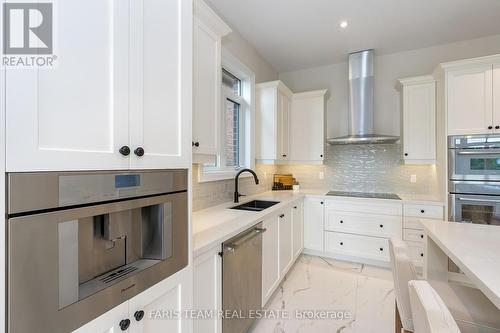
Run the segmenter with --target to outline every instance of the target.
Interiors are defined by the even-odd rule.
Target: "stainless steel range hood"
[[[348,144],[394,143],[399,140],[399,137],[384,135],[373,134],[374,108],[374,50],[366,50],[349,54],[349,118],[348,135],[327,140],[328,143],[333,145]]]

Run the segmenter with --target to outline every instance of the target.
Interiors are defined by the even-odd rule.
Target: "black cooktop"
[[[366,198],[390,199],[397,200],[401,200],[401,199],[398,195],[391,193],[381,193],[361,192],[357,192],[337,191],[330,191],[325,195],[332,196],[355,197]]]

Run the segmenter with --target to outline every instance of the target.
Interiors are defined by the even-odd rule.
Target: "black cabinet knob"
[[[285,154],[283,154],[282,157],[287,157],[287,155]]]
[[[322,201],[319,203],[322,205],[325,203]]]
[[[343,220],[340,220],[340,223],[343,224]]]
[[[489,130],[493,129],[493,126],[488,126],[488,129],[491,129]]]
[[[139,147],[134,150],[134,154],[140,157],[142,157],[143,156],[145,152],[143,148],[141,147]]]
[[[140,321],[142,320],[144,316],[144,312],[143,310],[139,310],[134,313],[134,317],[136,321]]]
[[[500,126],[498,124],[497,126],[496,124],[495,129],[500,129]]]
[[[126,331],[129,328],[130,324],[130,320],[128,319],[123,319],[125,320],[121,320],[119,324],[120,328],[122,331]]]
[[[423,240],[424,236],[422,233],[420,236]]]
[[[123,155],[124,156],[128,156],[130,153],[130,148],[127,146],[123,146],[119,149],[119,153]]]
[[[343,245],[343,242],[340,242],[340,245]]]
[[[321,158],[323,158],[323,155],[320,155]]]
[[[426,212],[425,211],[424,209],[420,209],[422,210],[420,211],[422,214]]]
[[[423,253],[419,254],[422,256],[420,257],[424,257],[424,254]]]
[[[380,228],[383,228],[383,224],[380,224]]]
[[[197,147],[201,146],[200,145],[200,143],[198,142],[192,142],[192,146]]]
[[[408,156],[408,153],[404,153],[404,156]]]
[[[284,218],[285,216],[286,215],[282,214],[278,216],[281,218]]]
[[[292,207],[295,209],[297,209],[297,206]]]
[[[384,249],[382,247],[378,250],[383,251]]]

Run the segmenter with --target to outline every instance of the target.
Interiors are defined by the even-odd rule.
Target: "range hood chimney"
[[[349,54],[349,112],[348,135],[327,140],[328,143],[333,145],[348,144],[363,144],[386,143],[393,143],[399,140],[399,137],[374,134],[373,130],[374,112],[374,50],[367,50]]]

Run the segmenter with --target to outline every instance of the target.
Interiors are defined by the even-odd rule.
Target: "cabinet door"
[[[491,133],[492,131],[489,127],[493,128],[492,109],[492,96],[493,90],[492,65],[484,65],[469,69],[447,72],[447,93],[448,135],[461,135]]]
[[[500,64],[496,64],[494,65],[493,74],[493,119],[494,127],[496,132],[500,132],[500,129],[495,128],[500,125]]]
[[[195,18],[194,29],[194,51],[193,55],[194,59],[193,75],[194,79],[193,90],[193,140],[197,145],[193,147],[193,153],[198,154],[205,154],[216,155],[219,151],[219,140],[218,135],[220,126],[219,117],[220,113],[221,87],[221,38],[207,27],[206,25],[197,18]]]
[[[156,0],[132,0],[131,35],[131,67],[130,118],[131,168],[157,168],[188,167],[190,163],[191,131],[192,77],[192,1],[174,0],[170,1]],[[135,151],[139,148],[143,148],[143,156]]]
[[[322,199],[314,198],[306,198],[304,205],[305,209],[304,216],[304,247],[310,250],[323,251],[324,231],[324,202]]]
[[[323,161],[324,151],[324,97],[324,91],[318,96],[317,94],[310,96],[302,94],[295,94],[293,100],[293,106],[291,114],[291,131],[290,135],[291,139],[291,160],[298,161]]]
[[[290,124],[291,102],[291,98],[287,95],[282,92],[278,88],[278,125],[277,129],[278,135],[277,134],[278,143],[277,145],[278,149],[278,153],[277,160],[290,160]]]
[[[293,262],[293,245],[292,222],[291,210],[286,210],[286,211],[279,215],[279,240],[280,252],[279,256],[280,268],[280,276],[283,277],[291,266]]]
[[[129,316],[131,324],[129,329],[130,333],[155,333],[159,332],[180,333],[187,333],[192,331],[192,321],[183,318],[183,311],[191,309],[192,303],[192,285],[193,281],[192,276],[193,272],[191,266],[160,282],[133,298],[129,302]],[[138,315],[143,310],[143,316],[140,320]]]
[[[280,252],[279,241],[279,222],[277,216],[273,216],[263,221],[263,227],[267,231],[263,233],[262,254],[262,306],[264,306],[278,285],[280,280],[280,273],[279,256]]]
[[[120,322],[123,320],[131,320],[129,317],[129,303],[130,302],[126,301],[95,319],[74,331],[72,333],[109,333],[124,332],[128,332],[128,330],[122,331],[120,327]]]
[[[304,245],[303,222],[303,203],[299,202],[294,205],[292,210],[292,214],[293,232],[292,230],[293,238],[293,254],[294,258],[300,255],[303,249]]]
[[[193,301],[195,310],[216,310],[218,311],[222,309],[222,281],[221,276],[222,272],[221,257],[219,256],[220,246],[219,246],[194,259],[194,278]],[[206,319],[194,320],[194,333],[222,333],[222,327],[220,317],[216,316],[214,318]]]
[[[129,167],[129,157],[122,156],[119,152],[120,146],[129,146],[128,119],[128,86],[129,2],[116,0],[90,0],[86,1],[62,1],[57,4],[54,21],[59,25],[55,51],[58,60],[55,68],[38,69],[6,69],[6,109],[7,113],[6,134],[6,160],[7,171],[77,170],[104,169],[125,169]]]
[[[409,85],[404,87],[403,96],[403,118],[404,126],[403,131],[404,137],[403,141],[404,145],[404,160],[409,162],[420,163],[432,163],[436,158],[436,133],[435,118],[436,114],[435,85],[434,81],[429,83]]]

